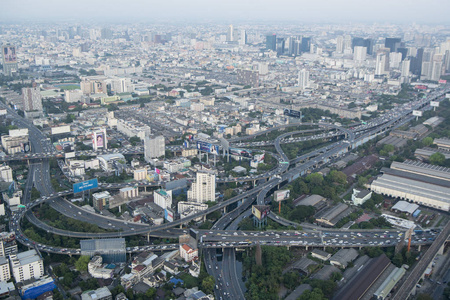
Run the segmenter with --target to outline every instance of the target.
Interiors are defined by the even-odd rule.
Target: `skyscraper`
[[[367,48],[365,47],[359,46],[355,46],[354,49],[353,60],[360,63],[366,60]]]
[[[30,88],[22,88],[23,106],[25,111],[43,111],[41,93],[40,95],[40,90],[37,86],[35,82],[33,82],[33,86]]]
[[[421,79],[426,80],[431,80],[433,67],[433,59],[434,49],[430,48],[426,48],[423,52],[422,62],[421,73]]]
[[[276,43],[277,41],[276,34],[271,34],[273,35],[267,35],[266,38],[266,49],[274,51],[276,51]]]
[[[404,77],[408,77],[409,75],[410,69],[410,65],[411,61],[409,59],[405,59],[405,61],[404,59],[401,65],[401,76]]]
[[[387,48],[382,48],[377,51],[376,64],[375,75],[379,75],[377,76],[389,74],[389,49]]]
[[[192,184],[191,188],[187,194],[188,201],[203,203],[210,201],[215,201],[215,174],[211,172],[207,171],[198,171],[196,175],[196,180]]]
[[[239,43],[240,45],[244,45],[247,44],[247,35],[246,30],[241,30],[239,39]]]
[[[309,85],[309,71],[305,70],[307,69],[301,69],[303,70],[299,71],[298,78],[298,86],[299,86],[301,90],[305,90]]]
[[[344,37],[342,36],[338,36],[337,39],[336,49],[336,53],[343,53],[344,47]]]
[[[443,70],[443,54],[441,54],[437,53],[433,55],[432,64],[431,78],[430,79],[434,81],[438,81],[439,80]]]
[[[235,39],[234,34],[234,30],[233,25],[229,25],[229,27],[227,33],[227,41],[230,42],[234,41]]]
[[[390,49],[390,52],[397,52],[397,50],[400,46],[401,48],[401,38],[386,38],[385,41],[385,47]]]
[[[160,135],[161,136],[154,136],[149,133],[145,133],[144,144],[144,157],[147,162],[154,158],[157,158],[165,155],[165,140],[164,136]]]
[[[311,37],[302,37],[301,42],[301,52],[306,52],[306,53],[310,52],[311,44]]]
[[[16,72],[18,71],[18,67],[16,51],[16,47],[12,45],[8,44],[2,46],[2,56],[3,70],[3,74],[6,76],[11,76]]]

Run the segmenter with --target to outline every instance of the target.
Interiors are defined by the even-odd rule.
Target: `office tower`
[[[309,85],[309,71],[305,70],[307,69],[301,69],[303,70],[299,71],[298,78],[298,86],[299,86],[301,90],[305,90]]]
[[[367,38],[367,39],[362,38],[358,37],[356,37],[352,39],[352,45],[353,51],[356,46],[366,47],[367,49],[367,53],[368,55],[372,55],[373,53],[373,43],[372,39]]]
[[[101,39],[112,39],[113,37],[113,31],[111,29],[107,28],[103,28],[101,31]]]
[[[352,50],[352,37],[349,35],[345,35],[344,38],[343,44],[343,48],[344,52],[346,51],[348,52]]]
[[[391,69],[395,69],[399,68],[400,64],[402,60],[402,54],[398,52],[393,52],[389,53],[389,65]]]
[[[385,47],[390,49],[390,52],[397,52],[397,47],[398,49],[401,45],[401,38],[386,38],[385,41]]]
[[[399,47],[397,50],[397,52],[401,53],[402,55],[401,60],[404,60],[408,55],[408,48],[403,47]]]
[[[309,53],[311,48],[311,37],[302,37],[301,42],[301,52],[305,52]]]
[[[230,42],[234,41],[234,30],[233,25],[229,25],[229,27],[227,33],[227,41]]]
[[[403,77],[407,77],[409,76],[410,68],[411,61],[408,59],[404,59],[401,65],[401,76]]]
[[[244,45],[247,44],[247,35],[246,30],[241,30],[240,34],[239,43],[240,45]]]
[[[274,51],[276,51],[276,40],[277,42],[276,34],[271,34],[273,35],[267,35],[266,38],[266,49]]]
[[[432,64],[432,68],[431,75],[430,79],[434,81],[438,81],[439,80],[443,70],[443,58],[444,58],[442,54],[435,54],[433,55]]]
[[[337,39],[336,49],[336,53],[343,53],[344,47],[344,37],[342,36],[338,36]]]
[[[356,46],[354,49],[354,51],[353,60],[357,62],[362,62],[366,60],[367,48],[365,47],[360,46]]]
[[[18,72],[18,67],[16,51],[16,47],[12,45],[8,44],[2,46],[2,56],[3,70],[3,74],[6,76],[11,76],[16,72]]]
[[[411,67],[410,71],[415,75],[419,75],[421,74],[421,70],[423,57],[424,50],[423,48],[419,48],[418,50],[417,48],[417,53],[411,60]]]
[[[144,142],[144,157],[147,162],[154,158],[156,158],[161,157],[165,155],[165,139],[163,135],[157,136],[151,135],[150,133],[146,132]]]
[[[281,55],[284,54],[285,48],[285,39],[283,38],[277,38],[276,49],[277,55]]]
[[[210,201],[215,201],[215,174],[211,172],[205,171],[198,171],[196,175],[196,180],[192,184],[191,188],[187,194],[188,201],[203,203]]]
[[[450,72],[450,50],[448,50],[445,52],[444,59],[444,72]]]
[[[42,111],[43,109],[42,104],[42,100],[40,92],[40,90],[37,86],[35,82],[34,81],[31,88],[22,88],[23,106],[25,111]]]
[[[422,60],[421,75],[421,79],[426,80],[430,80],[432,76],[433,65],[433,61],[434,49],[430,48],[425,48],[423,54]]]
[[[385,48],[382,48],[377,51],[375,75],[379,75],[377,76],[389,74],[389,49]]]

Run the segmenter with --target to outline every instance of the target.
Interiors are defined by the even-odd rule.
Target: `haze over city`
[[[319,23],[360,22],[367,23],[380,22],[403,23],[448,24],[448,11],[450,11],[450,2],[445,0],[432,0],[428,1],[414,0],[379,0],[375,1],[365,0],[351,0],[337,1],[333,0],[313,1],[284,0],[280,1],[262,0],[245,0],[213,1],[199,0],[185,1],[181,0],[159,1],[148,1],[140,0],[124,1],[120,0],[102,1],[98,0],[62,1],[44,0],[40,1],[24,0],[2,1],[2,8],[0,12],[0,22],[44,21],[54,21],[65,22],[69,21],[118,22],[132,23],[137,22],[147,22],[151,23],[160,21],[177,23],[186,21],[196,23],[221,22],[270,22],[277,21],[282,22]]]

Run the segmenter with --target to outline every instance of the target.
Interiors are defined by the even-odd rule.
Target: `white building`
[[[353,189],[352,200],[354,205],[361,205],[365,202],[371,198],[372,194],[373,193],[369,191],[364,189],[355,189],[357,188]]]
[[[305,70],[307,69],[301,69],[303,70],[299,71],[298,78],[298,85],[302,91],[303,90],[307,88],[308,86],[309,88],[309,71]]]
[[[12,170],[8,165],[2,165],[4,166],[0,166],[0,180],[2,180],[6,182],[11,182],[13,181]]]
[[[193,260],[198,257],[198,249],[194,249],[190,246],[187,244],[184,244],[180,245],[180,257],[182,258],[187,262],[189,262]]]
[[[8,281],[11,277],[10,268],[8,259],[2,256],[0,256],[0,282],[4,282]]]
[[[148,134],[146,134],[144,140],[144,153],[145,161],[149,162],[152,158],[157,158],[165,155],[165,140],[164,136],[160,135],[161,136],[155,136]]]
[[[65,93],[65,101],[68,103],[75,103],[82,102],[83,96],[83,92],[79,89],[75,89],[77,90],[66,90]]]
[[[365,47],[360,46],[356,46],[355,45],[354,50],[353,60],[357,62],[364,62],[366,59],[367,52],[367,48]]]
[[[215,201],[215,174],[207,171],[198,171],[196,175],[196,181],[192,184],[191,188],[188,192],[187,196],[189,201],[195,202],[202,203],[209,201]]]
[[[208,205],[203,203],[191,202],[181,201],[179,202],[178,203],[178,212],[179,214],[181,219],[202,211],[206,210],[208,207]],[[203,217],[199,216],[201,217],[196,218],[195,221],[200,221]]]
[[[129,137],[134,137],[134,136],[138,137],[142,140],[146,139],[145,138],[146,132],[151,132],[151,128],[149,126],[134,120],[129,120],[117,119],[117,130],[125,135]]]
[[[154,191],[154,203],[161,207],[163,209],[170,208],[172,204],[172,192],[171,190],[167,191],[161,189]]]
[[[40,93],[40,89],[38,87],[37,88],[35,82],[31,88],[22,88],[23,104],[24,110],[27,111],[43,111],[42,102],[42,98]]]
[[[44,275],[44,271],[43,260],[39,254],[34,249],[28,251],[19,253],[16,255],[10,255],[10,262],[13,276],[16,282],[22,282],[29,279],[33,278],[38,279]]]
[[[139,196],[139,191],[137,187],[126,187],[119,190],[119,192],[120,196],[125,199],[133,198]]]

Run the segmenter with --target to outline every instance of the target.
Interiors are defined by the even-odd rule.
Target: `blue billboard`
[[[201,151],[217,155],[219,154],[219,146],[215,145],[213,145],[210,143],[201,141],[197,141],[197,149]]]
[[[96,178],[94,179],[93,179],[86,181],[73,184],[73,189],[74,193],[77,193],[85,191],[92,189],[98,188],[98,179]]]

